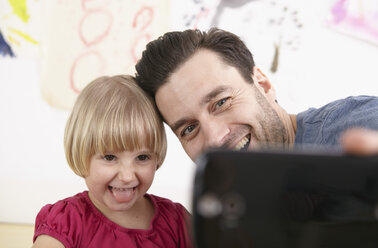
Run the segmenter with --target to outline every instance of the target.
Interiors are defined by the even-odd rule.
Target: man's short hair
[[[253,83],[252,78],[254,63],[253,56],[243,41],[237,35],[217,28],[211,28],[208,32],[197,30],[191,30],[168,32],[157,39],[148,43],[146,49],[143,53],[141,58],[136,65],[136,79],[139,85],[147,92],[154,97],[157,91],[177,69],[199,50],[206,49],[213,51],[218,54],[221,59],[227,64],[236,68],[242,76],[248,82]]]

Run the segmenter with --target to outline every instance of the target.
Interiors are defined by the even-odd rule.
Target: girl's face
[[[147,149],[142,149],[134,152],[124,151],[116,153],[107,153],[104,155],[96,154],[91,157],[90,164],[89,174],[85,179],[89,192],[90,197],[95,206],[105,215],[117,211],[125,211],[139,208],[137,204],[141,204],[144,198],[144,195],[151,186],[157,167],[157,156]]]

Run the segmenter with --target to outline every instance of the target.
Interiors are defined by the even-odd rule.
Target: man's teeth
[[[246,137],[245,137],[235,146],[235,150],[240,150],[242,149],[249,143],[250,139]]]

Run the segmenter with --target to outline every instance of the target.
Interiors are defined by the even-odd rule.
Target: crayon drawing
[[[0,0],[0,46],[1,54],[3,57],[8,55],[12,57],[21,57],[38,58],[40,54],[40,49],[39,45],[41,36],[41,10],[42,3],[39,1],[13,0]]]
[[[43,56],[41,78],[42,97],[52,106],[68,110],[73,104],[78,94],[85,85],[97,77],[104,75],[134,73],[134,66],[147,43],[168,30],[168,6],[166,0],[158,0],[154,1],[142,0],[113,1],[108,0],[89,1],[83,0],[79,1],[44,1],[45,12],[43,29],[46,34],[43,40]]]
[[[374,0],[336,0],[331,7],[328,20],[327,21],[328,26],[339,32],[350,35],[354,37],[368,42],[375,45],[378,45],[378,1]]]
[[[271,0],[267,1],[249,0],[193,0],[184,2],[172,1],[172,9],[174,9],[172,22],[174,25],[173,29],[179,29],[196,28],[205,30],[211,27],[218,27],[232,32],[238,35],[247,42],[248,46],[253,47],[255,51],[265,51],[261,57],[263,61],[260,62],[270,68],[270,73],[276,73],[279,67],[280,55],[283,51],[290,53],[298,50],[301,46],[301,34],[303,30],[304,22],[302,17],[296,0]],[[251,33],[256,35],[259,39],[253,39]]]
[[[8,43],[7,43],[3,37],[2,33],[1,32],[0,30],[0,55],[4,57],[7,56],[14,57],[14,54],[11,48]]]

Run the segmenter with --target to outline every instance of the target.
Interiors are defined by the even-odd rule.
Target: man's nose
[[[230,130],[227,124],[223,121],[222,121],[215,118],[210,120],[209,119],[204,123],[201,125],[205,140],[204,143],[204,147],[202,148],[207,149],[213,147],[222,147],[226,138],[228,134],[229,136]]]

